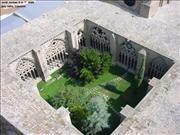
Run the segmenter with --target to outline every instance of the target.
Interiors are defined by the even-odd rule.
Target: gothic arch
[[[16,67],[16,74],[24,81],[25,81],[31,78],[35,79],[39,76],[34,62],[33,61],[33,60],[26,58],[22,58],[22,59],[18,61],[18,63]]]
[[[67,54],[65,46],[65,42],[63,40],[59,39],[54,39],[48,47],[47,51],[46,52],[46,60],[47,64],[49,67],[49,69],[52,69],[56,67],[59,67],[60,64],[66,61],[64,60],[67,58]]]
[[[101,28],[97,27],[93,27],[91,31],[90,38],[90,46],[93,48],[98,50],[102,52],[107,51],[105,52],[110,52],[110,40],[108,39],[106,34]]]
[[[168,66],[165,60],[161,57],[157,57],[153,59],[152,60],[150,64],[150,66],[148,70],[148,74],[149,78],[151,78],[155,77],[159,79],[164,75],[167,70]]]
[[[122,45],[121,49],[120,47],[119,58],[119,63],[121,64],[129,69],[136,71],[134,70],[136,70],[137,60],[137,53],[135,48],[134,48],[130,42],[124,42]]]

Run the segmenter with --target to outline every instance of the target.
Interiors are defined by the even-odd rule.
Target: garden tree
[[[46,101],[50,104],[55,108],[57,109],[62,106],[66,107],[65,108],[69,107],[68,108],[70,112],[72,123],[80,130],[83,125],[83,120],[86,119],[86,118],[88,114],[86,107],[86,106],[88,102],[95,94],[96,93],[90,93],[86,90],[85,89],[73,90],[73,87],[67,87],[61,91],[56,95],[53,97],[48,97]]]
[[[67,107],[69,107],[71,109],[76,108],[75,105],[81,105],[79,106],[84,107],[88,101],[88,96],[90,96],[90,94],[87,94],[86,91],[80,90],[73,90],[73,87],[66,87],[62,90],[52,98],[48,99],[47,102],[50,101],[53,107],[57,108],[57,109],[62,106]]]
[[[80,71],[80,75],[79,77],[82,81],[83,79],[84,84],[85,84],[92,81],[93,79],[98,77],[98,75],[102,74],[108,71],[110,67],[112,62],[112,58],[110,54],[105,52],[101,54],[101,53],[96,50],[92,49],[83,49],[85,50],[81,50],[80,55],[80,59],[81,67],[82,67]]]
[[[81,129],[83,125],[83,122],[86,118],[88,114],[88,113],[85,107],[83,107],[79,105],[74,105],[74,107],[69,109],[70,113],[71,120],[74,125],[79,129]]]
[[[96,77],[96,74],[97,76],[101,68],[101,62],[100,53],[97,51],[93,49],[85,49],[81,51],[80,54],[80,63],[81,63],[83,68],[85,68],[91,72],[92,72],[95,77]]]
[[[110,54],[106,52],[102,54],[101,57],[101,61],[102,63],[101,68],[101,72],[102,74],[108,71],[109,71],[109,69],[112,63],[112,58]]]
[[[141,83],[142,84],[144,77],[145,67],[146,61],[146,57],[143,57],[142,60],[142,62],[138,72],[137,73],[136,83],[137,87],[140,87]]]
[[[91,71],[85,68],[82,68],[80,72],[80,78],[83,82],[85,84],[90,82],[95,79],[94,78],[94,77]]]
[[[66,92],[63,91],[59,93],[52,97],[48,96],[48,98],[46,100],[50,105],[57,109],[62,106],[67,107],[67,99],[65,98],[67,98],[65,94],[64,93]]]
[[[90,101],[87,106],[87,110],[89,114],[86,119],[85,121],[84,119],[84,124],[82,129],[86,134],[93,135],[97,133],[102,131],[105,128],[109,128],[109,123],[108,123],[110,115],[108,112],[108,105],[103,97],[99,96],[95,96],[97,97],[93,97]]]

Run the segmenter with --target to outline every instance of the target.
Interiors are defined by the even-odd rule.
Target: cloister
[[[96,26],[93,22],[88,26],[87,26],[85,19],[84,23],[85,27],[77,31],[77,41],[78,49],[88,48],[95,49],[101,52],[108,52],[114,57],[115,63],[119,65],[123,68],[134,74],[135,74],[139,67],[138,62],[142,56],[139,55],[139,51],[143,49],[148,53],[146,67],[146,71],[145,75],[147,79],[151,79],[151,78],[155,77],[159,79],[164,75],[173,62],[167,58],[157,53],[143,47],[125,38],[124,37],[123,41],[121,36],[115,34],[116,39],[111,38],[112,33],[104,28]],[[42,58],[41,58],[44,62],[45,68],[45,72],[47,71],[52,73],[53,69],[59,68],[67,61],[68,57],[72,50],[69,46],[67,39],[59,38],[55,38],[50,41],[48,46],[44,46],[44,48],[42,44],[42,49],[44,49],[44,53],[40,54]],[[41,77],[44,73],[42,70],[42,62],[37,60],[30,60],[32,59],[36,59],[36,57],[32,58],[27,58],[23,56],[18,62],[16,72],[19,77],[24,81],[25,81],[31,78],[36,79],[37,77]],[[86,27],[90,27],[89,28],[89,32],[85,32]],[[114,51],[113,47],[117,48]],[[118,39],[121,37],[121,40]]]
[[[111,70],[106,74],[91,84],[87,85],[86,89],[99,92],[101,95],[106,94],[110,97],[115,97],[110,100],[116,106],[118,118],[109,120],[113,123],[121,117],[122,123],[116,123],[117,125],[109,135],[145,134],[149,135],[164,134],[178,134],[178,129],[177,127],[179,102],[178,98],[179,86],[179,39],[179,14],[179,2],[166,0],[121,0],[117,1],[62,1],[63,4],[44,13],[39,17],[33,14],[34,17],[27,22],[23,20],[22,16],[15,16],[24,23],[12,29],[8,26],[3,28],[9,31],[1,34],[1,41],[1,96],[1,115],[0,119],[4,118],[7,124],[3,124],[3,128],[11,134],[59,134],[66,135],[70,134],[79,135],[83,135],[72,123],[70,110],[62,106],[56,109],[51,106],[42,98],[41,93],[52,94],[58,93],[60,89],[66,89],[67,84],[73,91],[80,88],[79,82],[76,84],[62,72],[58,71],[63,69],[63,65],[70,60],[73,53],[79,52],[83,49],[93,49],[97,50],[101,53],[110,53],[113,62]],[[145,67],[144,78],[143,82],[147,83],[146,87],[138,90],[143,95],[137,96],[132,92],[135,79],[143,58],[146,58]],[[9,123],[16,129],[21,133],[13,132],[13,128],[7,128]],[[107,88],[111,84],[115,84],[117,89],[113,89]],[[38,85],[41,81],[44,86],[39,89]],[[13,13],[10,17],[17,15]],[[21,14],[25,16],[25,12]],[[134,99],[138,99],[136,103]]]

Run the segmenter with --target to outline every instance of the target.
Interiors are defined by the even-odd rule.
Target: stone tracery
[[[127,42],[123,43],[123,44],[120,50],[119,56],[119,60],[120,64],[121,64],[127,67],[127,68],[135,71],[136,70],[137,60],[137,56],[135,48],[133,48],[131,43],[130,42]]]
[[[54,39],[51,44],[50,44],[46,53],[46,60],[47,64],[49,67],[49,69],[52,69],[56,67],[60,67],[58,66],[63,63],[67,57],[68,53],[67,55],[66,49],[64,45],[64,41],[60,39]]]
[[[31,78],[35,79],[39,76],[37,70],[35,66],[35,64],[32,60],[25,58],[24,58],[20,60],[19,61],[16,68],[16,72],[19,77],[24,81],[25,81]]]
[[[107,51],[105,52],[110,52],[110,42],[106,35],[106,33],[101,29],[97,27],[93,27],[90,37],[90,46],[95,49],[96,49],[102,52]]]
[[[150,78],[155,77],[159,79],[163,76],[166,71],[168,66],[167,65],[164,59],[160,57],[156,57],[158,58],[155,58],[151,61],[149,70],[148,71],[148,75]]]

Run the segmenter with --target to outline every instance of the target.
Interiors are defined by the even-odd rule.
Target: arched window
[[[67,54],[66,49],[64,45],[65,44],[63,40],[59,39],[54,39],[50,45],[49,44],[48,49],[46,53],[46,60],[47,64],[49,67],[49,69],[52,69],[56,67],[60,67],[58,66],[65,61],[67,57],[68,53]]]
[[[120,49],[119,58],[119,63],[128,68],[132,70],[136,70],[137,60],[137,54],[135,48],[133,48],[132,44],[129,42],[125,42]]]
[[[19,61],[16,67],[16,74],[24,81],[25,81],[31,78],[31,79],[35,79],[39,76],[37,70],[33,61],[34,60],[26,59],[28,58],[24,58],[20,60]]]
[[[101,29],[97,27],[93,27],[92,30],[90,37],[90,44],[91,48],[96,49],[102,52],[107,51],[105,52],[110,52],[110,41],[107,37],[105,32]]]
[[[155,77],[159,79],[164,75],[167,70],[168,67],[164,59],[160,57],[156,57],[158,58],[155,58],[151,61],[150,66],[148,70],[148,77],[151,78]]]

